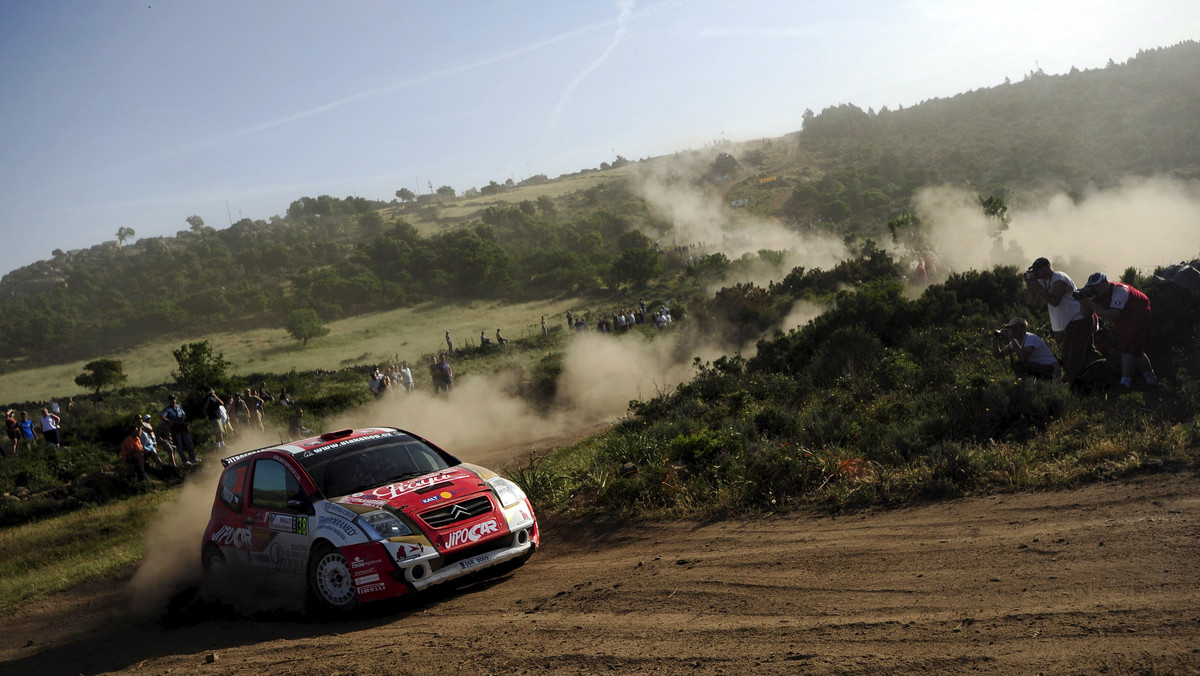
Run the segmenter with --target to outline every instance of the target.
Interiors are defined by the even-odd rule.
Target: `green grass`
[[[481,328],[491,339],[498,327],[511,340],[540,334],[540,316],[545,315],[550,326],[563,325],[564,311],[585,305],[580,299],[561,299],[513,304],[478,302],[459,304],[442,302],[359,316],[327,324],[330,334],[303,347],[280,327],[162,339],[116,354],[100,356],[121,360],[130,386],[143,387],[170,381],[176,364],[171,352],[184,343],[206,340],[232,364],[231,375],[333,369],[356,364],[372,364],[406,360],[416,366],[422,355],[445,350],[444,333],[449,329],[457,349],[477,345]],[[0,401],[14,402],[37,401],[80,395],[85,391],[74,383],[88,359],[0,375]]]
[[[162,504],[174,498],[176,489],[143,495],[97,507],[86,508],[54,518],[0,530],[0,611],[7,614],[30,602],[86,582],[112,575],[139,561],[144,553],[144,536],[146,528]]]

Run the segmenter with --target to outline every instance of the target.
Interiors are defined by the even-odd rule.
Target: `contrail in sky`
[[[603,53],[572,80],[563,91],[557,104],[552,112],[542,139],[543,146],[556,127],[563,111],[577,87],[586,77],[603,63],[615,50],[628,30],[628,24],[633,15],[634,4],[633,0],[619,0],[617,4],[619,11],[617,19],[617,28],[610,43]]]

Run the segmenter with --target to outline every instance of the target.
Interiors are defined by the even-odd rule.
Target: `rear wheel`
[[[217,546],[210,544],[204,550],[202,557],[202,566],[205,577],[210,578],[219,575],[225,567],[226,563],[225,557]]]
[[[343,554],[333,546],[324,543],[315,548],[308,565],[308,595],[311,605],[318,611],[346,612],[356,607],[358,603],[357,595],[352,575],[348,564]]]

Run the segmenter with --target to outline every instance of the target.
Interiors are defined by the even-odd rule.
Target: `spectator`
[[[131,470],[136,472],[140,480],[145,481],[149,478],[145,469],[145,452],[140,437],[140,425],[131,429],[128,435],[124,440],[121,446],[121,458],[130,466]]]
[[[222,410],[224,406],[224,402],[217,396],[213,388],[209,388],[205,399],[204,410],[212,431],[217,448],[221,448],[225,446],[224,435],[224,427],[225,423],[223,419]]]
[[[1077,296],[1084,307],[1115,323],[1119,350],[1121,354],[1121,385],[1130,389],[1135,370],[1142,374],[1146,384],[1152,387],[1157,385],[1157,378],[1149,359],[1144,350],[1151,311],[1149,299],[1142,293],[1128,284],[1109,281],[1103,271],[1092,274]]]
[[[168,406],[161,412],[160,417],[165,423],[169,424],[173,443],[176,448],[185,467],[202,461],[196,456],[193,440],[191,436],[185,411],[179,404],[175,395],[170,395]]]
[[[265,431],[263,423],[264,405],[264,401],[255,390],[245,389],[243,398],[249,408],[251,422],[256,429],[261,432]]]
[[[36,440],[36,433],[32,422],[28,417],[27,412],[23,411],[20,418],[18,425],[20,431],[21,441],[27,441],[31,449],[34,440]]]
[[[391,378],[385,374],[379,378],[376,394],[377,398],[385,398],[391,391]]]
[[[382,376],[376,366],[369,376],[368,386],[373,395],[377,398],[380,394],[380,383]]]
[[[278,404],[283,407],[291,407],[292,401],[288,396],[286,387],[281,387],[280,394],[277,401]]]
[[[139,429],[139,436],[144,452],[158,458],[158,439],[151,421],[151,415],[145,414],[140,417],[135,416],[135,424]],[[173,451],[170,456],[172,466],[175,466]],[[158,460],[158,465],[161,466],[161,460]]]
[[[998,339],[994,347],[995,357],[1000,358],[1010,354],[1015,356],[1016,360],[1013,364],[1013,371],[1018,377],[1057,378],[1059,374],[1059,362],[1042,339],[1034,334],[1027,332],[1027,323],[1024,318],[1014,317],[1006,324],[1005,331],[997,331],[997,339],[1006,333],[1011,340],[1001,348]]]
[[[238,422],[242,429],[249,430],[251,419],[251,412],[248,404],[242,397],[240,393],[234,393],[231,395],[233,400],[234,417]]]
[[[48,445],[57,450],[61,446],[60,429],[61,420],[59,416],[50,412],[48,408],[43,408],[41,411],[41,417],[40,422],[43,436]]]
[[[162,421],[159,425],[159,431],[156,435],[157,445],[166,449],[168,453],[171,464],[174,468],[178,466],[175,456],[175,447],[172,441],[172,436],[169,423]]]
[[[446,354],[441,354],[439,362],[439,367],[442,373],[442,378],[444,390],[448,393],[449,391],[453,389],[453,372]]]
[[[541,331],[544,338],[548,333],[548,329],[545,317],[544,315],[541,315]]]
[[[1073,293],[1077,290],[1072,279],[1065,273],[1053,270],[1048,259],[1043,257],[1035,260],[1024,275],[1026,285],[1025,302],[1030,305],[1039,301],[1046,301],[1053,332],[1061,352],[1063,378],[1072,383],[1089,360],[1092,351],[1091,344],[1092,319],[1091,313],[1085,318]]]
[[[49,406],[50,412],[56,415],[60,415],[61,413],[60,405],[55,398],[52,397],[49,402]]]
[[[412,392],[414,388],[413,378],[407,361],[402,361],[401,365],[400,374],[402,379],[404,390],[407,392]]]
[[[448,353],[453,353],[453,347],[450,332],[447,330],[445,333],[445,340],[447,344],[448,348]]]
[[[503,337],[499,328],[497,328],[495,335],[496,339],[496,343],[500,346],[506,346],[509,340]]]
[[[6,412],[6,431],[10,444],[10,449],[14,457],[18,455],[18,450],[21,433],[18,421],[17,422],[15,411],[9,408]]]
[[[312,431],[304,425],[304,409],[298,405],[294,410],[294,414],[289,423],[289,440],[295,440],[304,438],[312,434]]]

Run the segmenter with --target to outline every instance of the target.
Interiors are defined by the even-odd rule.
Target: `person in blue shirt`
[[[175,395],[171,395],[168,406],[161,413],[161,419],[169,424],[174,446],[176,447],[185,466],[200,462],[195,453],[194,443],[190,434],[186,413],[179,404]]]

